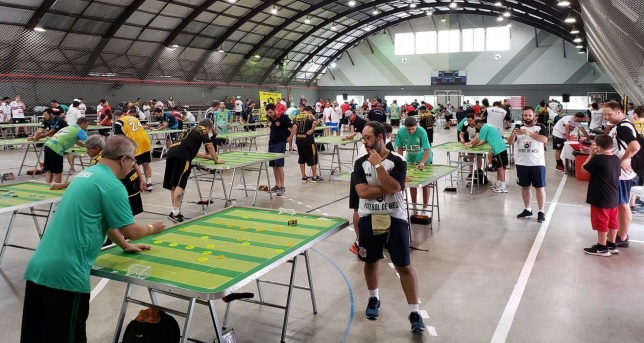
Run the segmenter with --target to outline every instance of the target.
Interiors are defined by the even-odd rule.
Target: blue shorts
[[[522,187],[527,187],[532,186],[536,188],[541,188],[546,186],[545,166],[530,166],[516,165],[518,185]]]
[[[390,255],[391,260],[394,265],[400,267],[405,267],[411,264],[410,257],[409,232],[409,225],[407,221],[391,217],[391,226],[387,234],[377,235],[373,235],[371,220],[371,215],[363,217],[361,216],[358,224],[359,234],[359,259],[367,263],[374,263],[383,258],[383,247],[386,247]]]
[[[286,151],[286,143],[284,142],[285,143],[280,143],[272,144],[268,146],[268,152],[275,153],[285,153]],[[269,166],[272,167],[284,167],[285,163],[283,158],[275,160],[269,161]]]
[[[338,130],[338,123],[329,122],[325,122],[325,125],[331,127],[330,130],[332,132],[337,132]]]
[[[619,180],[619,204],[628,204],[630,203],[630,199],[631,189],[635,183],[634,180]]]

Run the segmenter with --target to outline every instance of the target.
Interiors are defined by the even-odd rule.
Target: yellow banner
[[[259,91],[260,111],[260,120],[264,121],[265,119],[266,121],[266,114],[265,105],[270,103],[275,104],[281,99],[282,99],[282,93]]]

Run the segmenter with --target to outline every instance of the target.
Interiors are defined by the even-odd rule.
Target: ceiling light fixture
[[[331,68],[334,68],[338,65],[334,62],[332,62],[330,65]]]
[[[356,5],[356,2],[354,1],[349,1],[348,4],[351,8],[352,7]]]
[[[507,11],[503,13],[503,17],[506,17],[507,18],[511,16],[511,12],[509,10],[505,10]]]
[[[586,52],[586,50],[582,48],[582,50],[581,48],[578,52],[578,54],[585,54]]]
[[[366,31],[370,31],[372,29],[368,26],[367,26],[363,29]]]
[[[576,43],[580,43],[582,42],[582,38],[578,37],[577,37],[572,41]]]
[[[580,49],[584,47],[582,44],[578,44],[577,43],[576,48]]]
[[[433,14],[433,12],[430,8],[430,10],[426,12],[427,16],[432,16]]]
[[[278,12],[277,8],[274,6],[273,6],[271,10],[272,15],[273,14],[277,14]]]
[[[411,8],[415,8],[417,6],[416,3],[412,2],[413,3],[410,3],[409,7]]]
[[[219,49],[218,51],[219,53],[223,53],[226,52],[222,49]]]
[[[335,21],[333,24],[332,22],[331,30],[336,30],[337,28]]]
[[[441,22],[446,22],[446,19],[444,15],[441,20]]]
[[[499,16],[497,19],[498,23],[499,22],[503,21],[503,16]]]
[[[570,32],[572,34],[578,34],[580,31],[575,27],[574,26]]]
[[[309,23],[311,22],[309,17],[307,16],[305,20],[303,21],[307,24],[311,24]]]
[[[35,26],[33,30],[39,32],[43,32],[47,31],[43,28],[39,26],[36,27]]]
[[[496,4],[494,5],[499,7],[503,5],[502,1],[500,0],[498,0],[494,3]]]
[[[570,14],[569,15],[564,21],[567,23],[574,23],[576,22],[576,18]]]
[[[258,59],[262,57],[259,55],[254,55],[254,57]]]
[[[373,15],[376,15],[380,13],[377,8],[374,7],[373,11],[372,12]]]
[[[456,2],[452,1],[449,6],[449,7],[453,9],[457,7],[457,6]]]
[[[570,4],[570,2],[565,0],[560,0],[557,5],[562,7],[567,6],[571,5]]]
[[[170,46],[175,49],[180,47],[179,46],[178,44],[174,44]]]
[[[229,3],[234,4],[236,1],[237,0],[228,0]]]

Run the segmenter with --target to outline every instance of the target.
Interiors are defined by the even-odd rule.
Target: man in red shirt
[[[350,110],[350,106],[348,102],[345,100],[340,106],[341,110],[343,114],[347,112],[346,111]]]
[[[475,103],[475,105],[471,106],[472,109],[475,115],[477,115],[481,112],[481,108],[478,99]]]
[[[278,116],[279,116],[285,113],[286,109],[286,107],[281,101],[277,101],[275,104],[275,109]]]

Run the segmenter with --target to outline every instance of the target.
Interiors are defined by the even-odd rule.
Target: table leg
[[[29,148],[30,144],[29,144],[26,149],[24,154],[23,157],[20,168],[19,167],[18,176],[22,175],[21,174],[21,172],[25,162],[27,154],[28,154],[29,150]],[[32,178],[36,177],[34,176],[36,175],[32,175]]]
[[[440,221],[440,209],[438,193],[438,181],[435,181],[433,184],[432,206],[433,209],[434,205],[434,200],[436,201],[435,204],[435,206],[437,210],[438,217],[438,221]]]
[[[184,343],[188,341],[188,334],[192,319],[196,300],[195,298],[191,298],[188,305],[188,309],[186,314],[186,318],[184,324],[183,332],[181,338],[180,343]]]
[[[309,289],[312,303],[313,311],[314,314],[317,314],[317,309],[315,296],[314,291],[312,276],[312,273],[310,267],[308,252],[308,250],[307,249],[304,253],[305,262],[307,274],[308,281],[310,290]]]
[[[128,283],[127,286],[122,305],[120,313],[117,321],[117,325],[113,339],[113,343],[118,343],[121,333],[124,321],[124,318],[127,310],[128,304],[128,298],[130,297],[132,289],[132,284]]]
[[[337,153],[337,160],[339,168],[339,173],[342,173],[342,165],[340,155],[340,150],[339,145],[335,145],[337,146],[334,146],[334,153],[338,152]]]
[[[270,179],[268,171],[268,163],[266,162],[264,162],[264,168],[267,179],[267,184],[269,188],[269,195],[270,199],[273,199],[272,192],[270,192],[271,187],[270,184]],[[260,169],[259,173],[261,174],[261,166],[260,164]]]
[[[215,304],[214,300],[209,300],[208,303],[209,310],[213,324],[214,327],[216,332],[216,336],[217,342],[222,342],[223,331],[221,326],[219,322],[218,316],[216,312]]]
[[[41,229],[40,225],[37,218],[38,218],[33,207],[31,207],[30,210],[31,215],[33,220],[38,234],[41,240],[44,233]]]
[[[235,176],[237,168],[233,168],[232,179],[231,184],[229,188],[228,195],[228,199],[231,199],[233,186],[235,181]],[[226,191],[224,187],[224,192]],[[223,180],[223,176],[222,174],[222,178]],[[228,206],[228,205],[229,204],[225,205]],[[244,181],[245,183],[245,180]]]
[[[0,251],[0,263],[1,263],[4,253],[8,244],[8,242],[15,220],[18,211],[16,210],[17,211],[13,211],[5,236],[3,243],[3,245]]]
[[[290,279],[288,289],[287,298],[287,302],[285,308],[285,312],[281,340],[282,343],[285,343],[285,337],[287,329],[289,313],[290,313],[290,307],[292,298],[292,294],[294,283],[294,279],[295,275],[297,258],[299,256],[294,256],[292,262],[292,267]]]
[[[245,181],[245,176],[244,167],[241,167],[241,175],[242,173],[240,180],[242,181],[242,185],[245,193],[245,196],[248,197],[248,194],[247,185]]]

